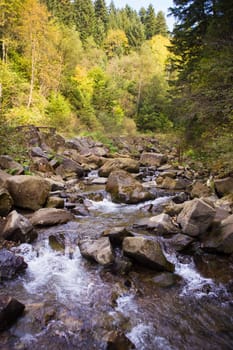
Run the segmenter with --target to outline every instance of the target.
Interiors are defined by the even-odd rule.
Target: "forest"
[[[227,0],[174,0],[170,13],[177,19],[173,32],[169,32],[164,14],[150,5],[137,11],[127,5],[123,8],[116,8],[113,1],[107,6],[105,0],[0,0],[0,149],[9,153],[10,144],[9,137],[11,129],[19,125],[31,124],[55,127],[59,132],[66,135],[83,134],[91,134],[97,137],[116,135],[133,135],[137,133],[164,134],[169,138],[175,135],[183,152],[196,159],[207,161],[215,170],[224,169],[225,174],[231,172],[233,168],[232,154],[233,116],[233,11],[232,1]]]

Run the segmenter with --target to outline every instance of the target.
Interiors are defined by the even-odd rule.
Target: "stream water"
[[[177,283],[167,288],[159,287],[155,282],[156,272],[137,266],[127,275],[120,275],[86,260],[81,256],[77,244],[77,240],[86,237],[99,237],[105,229],[117,226],[130,226],[140,217],[148,215],[142,208],[148,203],[137,205],[113,204],[107,195],[100,201],[88,200],[90,215],[85,217],[77,217],[76,220],[63,225],[40,230],[38,239],[33,245],[23,244],[16,249],[17,254],[22,255],[29,266],[25,274],[10,282],[4,282],[0,287],[0,294],[7,292],[26,305],[26,312],[11,329],[0,336],[0,349],[56,350],[61,349],[101,350],[106,348],[105,338],[112,330],[124,333],[138,350],[211,349],[233,349],[233,341],[232,266],[225,257],[214,258],[214,264],[196,265],[191,256],[165,251],[167,258],[176,265]],[[49,243],[50,235],[65,236],[65,250],[54,250]],[[85,192],[103,192],[103,185],[85,186]],[[161,197],[150,203],[159,206],[169,198]]]

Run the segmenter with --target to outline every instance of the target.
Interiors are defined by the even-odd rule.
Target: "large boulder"
[[[159,167],[167,161],[167,157],[163,154],[159,153],[155,153],[143,152],[141,155],[140,162],[142,165],[147,166],[152,166]]]
[[[208,249],[206,250],[211,250],[216,251],[221,253],[232,254],[233,252],[233,215],[229,215],[228,217],[221,221],[221,223],[218,228],[215,228],[214,231],[209,234],[207,238],[202,245],[202,247]]]
[[[178,227],[173,223],[172,218],[167,214],[163,213],[149,218],[145,218],[138,220],[134,226],[140,227],[144,227],[147,229],[151,229],[156,233],[160,235],[168,235],[178,233],[179,231]]]
[[[101,238],[94,240],[89,239],[81,240],[78,245],[81,253],[84,257],[90,260],[94,260],[95,261],[101,265],[108,265],[114,262],[114,257],[111,245],[108,237],[101,237]]]
[[[189,184],[189,181],[185,180],[187,179],[179,178],[171,178],[170,176],[166,176],[164,177],[159,177],[156,179],[157,185],[157,187],[164,189],[171,190],[185,190]]]
[[[15,161],[9,156],[5,155],[0,155],[0,168],[8,170],[13,174],[18,175],[23,173],[24,171],[24,169],[22,165]]]
[[[7,219],[0,236],[5,239],[8,240],[23,243],[28,242],[26,243],[31,242],[35,239],[37,238],[37,233],[32,225],[28,219],[14,210],[7,217]]]
[[[11,175],[10,175],[6,172],[0,169],[0,186],[3,186],[3,188],[5,184],[7,180],[7,179],[11,177]]]
[[[1,332],[7,329],[12,326],[23,313],[25,308],[25,305],[20,302],[16,299],[6,295],[0,297],[0,332]]]
[[[63,157],[63,159],[59,162],[61,163],[55,170],[56,174],[61,176],[64,179],[69,178],[69,177],[74,175],[78,177],[82,177],[84,174],[84,172],[82,166],[78,163],[69,158]]]
[[[208,197],[212,195],[213,194],[213,190],[204,183],[199,181],[197,181],[192,185],[191,196],[193,198]]]
[[[226,177],[228,178],[218,179],[214,180],[214,184],[216,192],[220,197],[233,193],[233,177]]]
[[[12,207],[13,203],[12,197],[10,195],[8,191],[4,188],[1,188],[0,186],[0,216],[6,216],[10,211]]]
[[[109,152],[107,148],[100,142],[95,142],[92,138],[88,137],[77,137],[75,138],[70,140],[66,142],[66,146],[69,148],[77,150],[81,155],[87,156],[91,155],[102,156],[106,156]]]
[[[118,170],[112,172],[109,176],[108,181],[106,186],[106,190],[110,193],[113,201],[118,203],[120,202],[130,204],[135,204],[144,201],[152,199],[153,195],[149,192],[145,190],[139,181],[135,180],[132,175],[123,170]]]
[[[42,208],[37,211],[31,216],[30,221],[32,225],[37,226],[48,226],[62,224],[66,223],[74,219],[74,216],[68,211],[64,209],[48,208]]]
[[[177,222],[181,225],[183,233],[187,234],[191,236],[198,236],[206,232],[212,223],[214,219],[216,210],[208,203],[201,199],[196,198],[191,201],[186,202],[183,209],[179,215],[178,214]]]
[[[10,279],[14,277],[19,273],[24,271],[27,267],[27,264],[21,256],[17,256],[13,253],[9,251],[6,249],[1,249],[0,252],[0,278],[3,279]]]
[[[123,250],[124,254],[134,259],[143,265],[156,270],[161,271],[166,270],[172,272],[174,271],[174,265],[168,261],[164,255],[163,251],[159,242],[141,237],[126,237],[123,242]]]
[[[99,175],[102,177],[108,177],[111,172],[113,171],[122,169],[129,172],[134,173],[138,173],[139,169],[139,165],[138,161],[135,160],[130,158],[114,158],[116,159],[111,159],[107,160],[103,166],[99,169]]]
[[[44,206],[46,202],[50,192],[51,187],[50,183],[46,180],[42,178],[35,176],[19,175],[17,176],[13,176],[7,179],[6,185],[8,190],[10,194],[13,199],[15,206],[16,206],[33,210],[36,210]]]

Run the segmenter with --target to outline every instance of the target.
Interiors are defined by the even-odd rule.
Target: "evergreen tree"
[[[70,0],[44,0],[43,2],[47,5],[48,9],[52,14],[52,15],[56,17],[63,23],[67,25],[70,25],[74,23],[73,9],[72,4]]]
[[[104,0],[95,0],[94,5],[95,13],[95,17],[100,20],[101,20],[102,24],[103,23],[105,31],[107,30],[108,22],[108,13],[106,5]]]
[[[161,11],[160,10],[157,14],[156,19],[156,25],[155,34],[160,34],[164,36],[168,36],[168,28],[167,26],[165,17],[163,12]]]
[[[141,19],[142,24],[145,24],[146,20],[146,13],[147,13],[145,8],[143,6],[139,11],[140,21]]]
[[[148,39],[152,38],[153,35],[155,35],[156,29],[156,18],[155,11],[152,5],[150,4],[146,12],[145,23],[145,29],[146,39]]]
[[[95,24],[95,13],[93,4],[91,0],[74,0],[73,7],[74,5],[74,16],[76,28],[80,34],[80,37],[83,42],[90,36],[94,36]]]

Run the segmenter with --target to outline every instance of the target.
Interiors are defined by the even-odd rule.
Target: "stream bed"
[[[104,230],[117,226],[130,227],[138,218],[150,215],[141,208],[152,203],[159,207],[168,197],[160,197],[151,202],[138,205],[113,204],[107,196],[98,201],[89,200],[89,216],[77,216],[75,221],[62,225],[39,230],[39,237],[33,245],[23,244],[15,249],[16,253],[23,256],[28,265],[26,272],[13,281],[0,284],[0,294],[8,293],[26,305],[26,312],[10,330],[0,335],[0,349],[67,350],[79,349],[83,350],[108,349],[106,342],[112,330],[124,335],[133,343],[136,350],[153,350],[220,349],[229,350],[233,348],[233,308],[232,295],[233,287],[232,264],[223,256],[214,256],[214,263],[200,264],[196,264],[191,255],[177,254],[164,250],[168,260],[175,264],[176,282],[170,286],[164,287],[158,286],[155,277],[160,275],[154,271],[135,265],[128,274],[120,274],[86,260],[81,255],[76,242],[82,238],[98,238]],[[57,250],[50,246],[49,239],[52,235],[65,237],[65,249]],[[85,187],[85,191],[103,191],[104,186],[90,186]],[[123,346],[115,349],[129,349]]]

